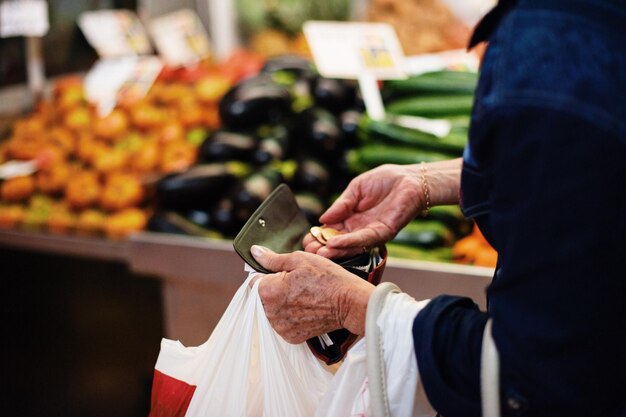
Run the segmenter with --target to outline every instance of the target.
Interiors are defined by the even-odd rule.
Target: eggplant
[[[211,214],[209,210],[196,209],[188,211],[185,215],[185,218],[195,225],[203,228],[208,229],[212,227],[212,219]]]
[[[268,59],[263,67],[262,66],[261,72],[267,74],[273,74],[279,72],[287,72],[292,74],[297,78],[311,80],[317,78],[318,74],[312,62],[308,59],[295,55],[280,55],[282,56],[273,57]]]
[[[230,197],[226,197],[219,201],[211,212],[212,224],[215,228],[225,235],[231,237],[236,235],[245,223],[245,220],[239,219],[236,214],[234,203]]]
[[[312,89],[315,105],[326,109],[334,114],[339,114],[355,104],[356,91],[356,86],[350,84],[346,81],[337,79],[333,79],[318,77],[314,83]]]
[[[315,107],[304,111],[300,115],[298,119],[294,136],[297,140],[304,154],[318,158],[327,161],[333,160],[340,156],[344,149],[344,136],[337,118],[325,109]]]
[[[259,129],[259,133],[260,141],[257,149],[252,157],[252,161],[259,165],[265,165],[273,161],[280,161],[285,159],[288,157],[290,141],[289,132],[288,128],[283,125],[269,127],[265,126]]]
[[[361,111],[354,109],[350,109],[341,113],[339,117],[340,124],[342,132],[344,136],[345,142],[344,144],[346,148],[353,148],[359,146],[359,140],[357,134],[360,120],[363,114]]]
[[[284,181],[282,175],[277,170],[270,168],[266,168],[254,173],[244,180],[241,186],[236,192],[233,197],[234,209],[235,209],[237,218],[245,221],[251,216],[256,209],[269,195],[278,185]]]
[[[189,235],[189,233],[183,228],[168,220],[166,212],[156,212],[148,219],[147,226],[147,230],[153,232],[174,234]]]
[[[282,175],[276,170],[269,168],[264,168],[259,171],[255,172],[242,181],[236,182],[222,197],[213,208],[210,213],[211,221],[211,226],[230,237],[236,235],[256,209],[283,180]]]
[[[331,189],[331,184],[332,180],[329,168],[319,161],[312,158],[303,158],[299,163],[293,179],[295,189],[299,192],[310,192],[320,197],[327,197]]]
[[[177,210],[210,209],[217,196],[223,195],[235,183],[237,176],[227,164],[205,164],[195,166],[183,173],[169,175],[157,182],[155,192],[156,204],[161,209]]]
[[[259,75],[244,80],[229,90],[219,103],[219,112],[223,125],[228,128],[240,130],[253,129],[264,124],[276,124],[288,118],[292,113],[292,99],[289,89],[274,82],[270,75]]]
[[[248,161],[251,159],[257,149],[258,141],[254,136],[244,133],[240,133],[223,130],[218,130],[213,132],[204,140],[199,149],[199,160],[204,163],[233,160]]]

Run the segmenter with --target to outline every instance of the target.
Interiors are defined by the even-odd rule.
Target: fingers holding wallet
[[[364,320],[368,297],[374,287],[367,282],[357,277],[331,261],[320,256],[303,252],[295,252],[287,254],[277,254],[266,248],[253,246],[252,253],[256,260],[266,268],[278,272],[266,275],[259,285],[259,294],[263,303],[267,317],[274,329],[286,340],[291,343],[301,343],[312,337],[344,327],[356,334],[362,334],[364,330]]]

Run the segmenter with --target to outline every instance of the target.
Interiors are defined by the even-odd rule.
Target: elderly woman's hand
[[[460,176],[462,160],[458,158],[453,160],[437,162],[421,165],[383,165],[360,175],[352,180],[344,192],[320,218],[321,223],[345,233],[327,239],[326,245],[322,244],[309,234],[303,240],[305,251],[315,253],[331,259],[352,256],[363,252],[364,248],[370,248],[390,240],[423,209],[441,204],[457,204],[459,199]]]
[[[309,235],[304,239],[303,244],[306,251],[316,253],[329,258],[338,258],[356,255],[364,250],[392,239],[419,211],[424,205],[419,172],[415,166],[384,165],[356,177],[336,201],[320,218],[321,223],[346,233],[330,238],[324,246]]]
[[[264,247],[252,246],[251,252],[255,259],[264,267],[276,273],[266,275],[259,284],[259,293],[267,316],[273,328],[289,343],[301,343],[312,337],[344,327],[356,335],[364,335],[366,310],[369,297],[374,288],[371,284],[347,271],[340,266],[327,259],[317,255],[300,251],[287,254],[278,254]]]

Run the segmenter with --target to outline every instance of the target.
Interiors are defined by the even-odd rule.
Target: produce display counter
[[[63,236],[17,231],[0,231],[0,247],[105,261],[123,262],[133,273],[152,276],[162,281],[165,337],[181,340],[185,345],[198,345],[206,340],[246,275],[243,268],[243,263],[232,247],[231,242],[174,235],[151,233],[138,233],[123,241],[113,241],[104,239],[73,236]],[[398,259],[390,258],[382,279],[393,282],[417,299],[429,298],[441,293],[470,296],[481,306],[485,307],[485,289],[493,273],[493,269],[470,266]]]

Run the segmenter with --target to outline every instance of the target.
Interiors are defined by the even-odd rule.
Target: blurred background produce
[[[12,160],[40,160],[39,169],[35,174],[6,179],[0,182],[0,225],[50,231],[54,233],[102,233],[111,238],[123,237],[132,231],[143,230],[152,211],[152,186],[162,175],[184,171],[197,162],[197,148],[208,133],[219,127],[218,101],[229,88],[240,79],[257,72],[262,64],[259,56],[242,50],[234,52],[225,62],[218,64],[204,62],[192,68],[165,68],[147,95],[139,101],[121,103],[109,114],[101,117],[93,106],[85,100],[82,78],[71,76],[55,81],[51,99],[38,102],[33,112],[18,118],[6,132],[0,147],[0,162]]]
[[[247,0],[235,0],[238,19],[244,41],[248,44],[251,49],[268,57],[287,54],[294,54],[309,55],[308,47],[302,33],[302,25],[308,20],[325,20],[344,21],[350,18],[351,0],[324,0],[314,1],[292,0],[273,0],[269,1]]]
[[[134,231],[144,230],[231,239],[260,203],[280,182],[290,184],[310,223],[314,223],[355,175],[385,163],[415,163],[441,160],[460,156],[466,143],[476,74],[465,70],[439,70],[380,83],[387,115],[383,121],[368,118],[356,81],[321,78],[310,60],[301,29],[305,20],[364,20],[392,23],[408,55],[463,47],[469,34],[467,21],[455,16],[447,0],[374,0],[367,2],[336,0],[309,2],[293,0],[254,1],[236,0],[234,4],[243,40],[250,48],[236,50],[224,59],[211,58],[186,67],[165,67],[144,99],[122,101],[104,117],[86,100],[81,76],[55,78],[50,99],[37,101],[34,109],[0,128],[0,163],[11,160],[38,160],[39,170],[34,174],[0,180],[0,227],[123,238]],[[434,208],[427,219],[417,218],[390,243],[391,255],[434,260],[485,264],[486,256],[478,257],[451,250],[454,243],[471,233],[471,226],[456,207]]]
[[[312,224],[355,175],[385,163],[417,163],[460,157],[466,142],[476,73],[445,70],[384,82],[381,88],[388,114],[384,120],[373,121],[366,115],[356,82],[320,77],[310,60],[290,54],[262,60],[252,52],[238,51],[222,64],[202,64],[194,69],[165,69],[144,100],[119,106],[102,118],[84,100],[80,79],[64,78],[56,82],[52,102],[41,102],[34,112],[16,121],[1,148],[2,160],[29,160],[38,158],[47,161],[37,173],[5,180],[0,185],[0,226],[63,233],[100,234],[117,239],[139,229],[217,238],[232,238],[267,195],[282,181],[290,185]],[[391,255],[442,261],[453,261],[452,244],[472,231],[457,207],[434,208],[426,219],[416,218],[390,244]],[[446,134],[435,134],[424,121],[447,124]]]
[[[302,35],[302,24],[308,20],[361,21],[387,23],[394,27],[406,55],[414,55],[460,49],[464,49],[467,45],[473,24],[494,1],[488,0],[457,1],[451,0],[371,0],[367,1],[349,0],[322,0],[313,2],[301,0],[274,0],[268,1],[236,0],[236,11],[243,41],[253,50],[267,57],[290,53],[308,56],[309,52],[306,41]]]

